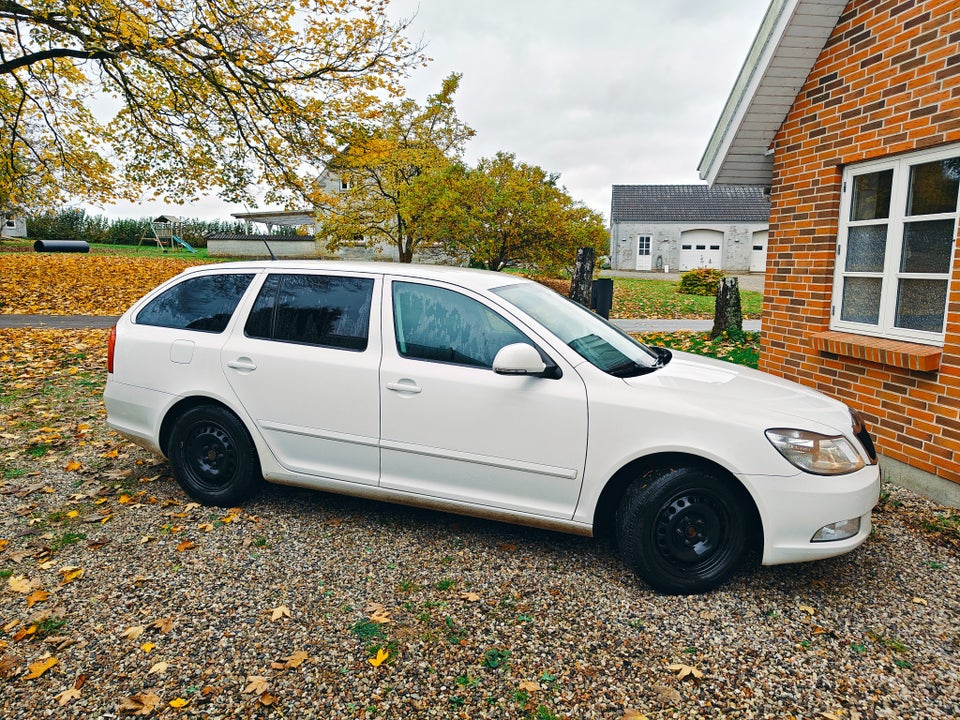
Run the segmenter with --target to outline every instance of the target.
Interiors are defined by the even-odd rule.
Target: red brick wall
[[[854,352],[857,348],[815,336],[829,328],[843,165],[960,141],[960,4],[955,0],[851,0],[776,136],[761,369],[813,386],[862,410],[868,417],[882,453],[960,484],[960,264],[955,260],[949,294],[946,336],[938,371],[911,370],[875,359],[900,359],[899,365],[911,366],[911,345],[884,341],[870,351]],[[927,359],[913,367],[930,366]]]

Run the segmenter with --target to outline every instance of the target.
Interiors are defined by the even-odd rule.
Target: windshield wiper
[[[648,366],[642,365],[630,359],[629,361],[619,364],[607,369],[606,372],[612,376],[622,378],[639,376],[653,371],[659,367],[659,359],[656,365]]]

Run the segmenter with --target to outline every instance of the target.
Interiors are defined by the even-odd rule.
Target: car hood
[[[727,362],[672,350],[672,358],[666,365],[653,372],[624,380],[628,385],[649,390],[662,389],[672,401],[678,403],[686,401],[704,413],[715,413],[732,421],[739,416],[749,417],[752,423],[761,422],[768,427],[797,427],[824,432],[850,432],[851,420],[848,408],[842,403],[810,388],[769,374]]]

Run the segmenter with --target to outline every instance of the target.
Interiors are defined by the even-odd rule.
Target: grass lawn
[[[754,368],[758,366],[760,347],[760,332],[744,332],[742,340],[721,336],[714,340],[709,339],[709,333],[683,331],[670,333],[642,333],[632,335],[647,345],[660,346],[715,358]]]
[[[676,292],[677,282],[668,280],[616,277],[614,281],[614,300],[611,314],[611,318],[713,318],[715,300],[714,296],[700,296],[680,294]],[[763,295],[759,292],[740,290],[743,318],[759,318],[762,309]]]

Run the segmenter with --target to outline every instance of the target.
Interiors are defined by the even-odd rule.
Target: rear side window
[[[222,273],[190,278],[170,288],[149,302],[136,316],[136,324],[217,333],[224,331],[243,294],[253,278],[253,274],[230,274]]]
[[[360,351],[365,350],[368,342],[371,306],[374,281],[368,278],[317,275],[271,274],[263,284],[245,327],[245,333],[248,337]]]

